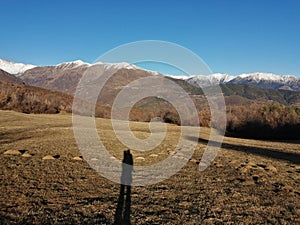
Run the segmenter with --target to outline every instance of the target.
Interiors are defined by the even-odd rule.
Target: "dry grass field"
[[[72,116],[68,114],[45,115],[25,114],[9,111],[0,111],[0,219],[1,224],[115,224],[121,210],[126,211],[126,217],[121,224],[260,224],[300,224],[300,142],[275,142],[239,139],[235,138],[225,138],[218,155],[213,164],[203,172],[199,172],[198,165],[205,147],[210,130],[202,127],[200,137],[193,137],[197,144],[196,151],[187,164],[178,173],[166,180],[157,184],[143,187],[132,187],[125,200],[125,206],[120,209],[120,185],[112,182],[96,173],[85,160],[80,158],[80,154],[74,138],[72,126]],[[180,130],[180,126],[168,125],[168,132],[165,140],[159,147],[149,152],[132,151],[134,165],[150,165],[163,159],[173,152],[174,147],[177,143]],[[112,129],[110,120],[104,119],[96,119],[99,134],[105,145],[112,155],[121,159],[126,148],[116,138]],[[148,123],[131,122],[131,128],[137,137],[144,138],[149,136]]]

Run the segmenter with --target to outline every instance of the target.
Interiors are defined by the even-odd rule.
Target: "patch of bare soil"
[[[197,142],[196,151],[185,167],[172,177],[160,183],[144,187],[123,188],[96,173],[81,156],[74,139],[70,114],[46,115],[23,114],[9,111],[0,111],[0,220],[0,224],[128,224],[288,224],[300,224],[300,143],[273,142],[226,138],[218,155],[213,164],[203,172],[199,172],[198,165],[207,142],[209,129],[203,128],[199,137],[186,137]],[[160,161],[172,154],[174,147],[177,143],[180,130],[178,126],[168,125],[168,133],[164,142],[157,148],[149,152],[132,151],[134,165],[150,165]],[[112,155],[121,159],[126,148],[116,138],[112,130],[110,120],[96,119],[99,133],[103,142]],[[149,137],[148,123],[131,123],[131,128],[139,138]]]

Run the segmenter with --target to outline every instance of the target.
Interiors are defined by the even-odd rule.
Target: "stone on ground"
[[[82,161],[83,160],[81,156],[77,156],[72,158],[74,159],[72,160]]]
[[[32,155],[26,152],[21,155],[23,157],[32,157]]]
[[[55,158],[53,156],[49,155],[46,156],[41,159],[46,160],[54,160]]]
[[[6,155],[21,155],[22,153],[18,150],[7,150],[7,151],[3,153]]]

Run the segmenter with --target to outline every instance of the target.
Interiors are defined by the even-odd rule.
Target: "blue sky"
[[[271,72],[279,74],[293,74],[300,77],[300,0],[248,0],[174,1],[99,1],[39,0],[35,1],[31,0],[2,0],[0,4],[1,10],[0,19],[1,23],[0,48],[0,58],[39,65],[49,65],[72,60],[81,59],[88,62],[92,62],[105,52],[122,44],[134,41],[145,40],[161,40],[173,42],[188,48],[200,56],[209,66],[213,72],[229,73],[234,75],[251,72]],[[162,72],[169,73],[168,68],[162,67]]]

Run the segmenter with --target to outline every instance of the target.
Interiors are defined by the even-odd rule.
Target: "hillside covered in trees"
[[[7,110],[12,110],[21,112],[26,113],[59,113],[60,111],[71,112],[73,97],[69,95],[55,91],[47,90],[41,88],[6,82],[0,81],[0,109]]]

